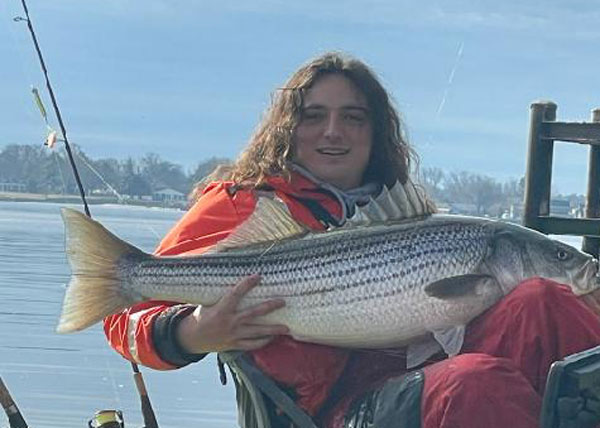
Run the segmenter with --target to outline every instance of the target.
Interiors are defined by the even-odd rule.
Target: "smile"
[[[316,150],[319,154],[320,154],[332,156],[339,156],[348,154],[350,151],[349,149],[339,148],[320,148]]]

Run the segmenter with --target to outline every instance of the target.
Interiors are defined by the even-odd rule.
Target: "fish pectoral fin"
[[[457,355],[460,351],[464,342],[465,328],[464,324],[458,326],[450,327],[445,329],[441,329],[432,331],[434,337],[439,344],[447,355],[451,357]]]
[[[425,286],[425,293],[429,296],[445,300],[478,295],[481,286],[489,286],[498,287],[496,281],[492,276],[481,274],[466,274],[442,279],[431,283]]]

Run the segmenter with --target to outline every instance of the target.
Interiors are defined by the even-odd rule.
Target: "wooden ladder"
[[[600,246],[600,108],[592,110],[591,122],[564,122],[556,121],[557,105],[550,101],[532,102],[531,107],[527,167],[525,179],[525,191],[523,225],[547,234],[559,234],[584,236],[582,250],[598,258]],[[563,218],[550,215],[550,205],[553,153],[555,141],[590,145],[585,214],[585,218]]]

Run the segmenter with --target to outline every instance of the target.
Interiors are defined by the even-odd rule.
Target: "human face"
[[[305,94],[300,121],[294,132],[294,147],[293,160],[320,179],[345,190],[359,186],[369,161],[372,144],[372,127],[366,97],[349,79],[339,74],[330,74],[319,78]]]

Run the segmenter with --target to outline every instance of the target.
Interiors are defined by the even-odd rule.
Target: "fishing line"
[[[47,112],[38,90],[36,87],[32,86],[31,90],[34,101],[46,126],[47,136],[44,144],[51,149],[53,149],[56,142],[59,141],[64,141],[64,139],[57,138],[57,133],[51,126],[48,119]],[[56,151],[52,151],[52,156],[54,159],[61,180],[62,188],[62,193],[63,195],[68,193],[66,183],[60,162],[59,161],[61,158]]]
[[[43,72],[47,90],[50,96],[56,119],[58,120],[62,138],[77,185],[86,215],[91,218],[91,215],[81,180],[73,157],[66,130],[49,77],[48,72],[33,26],[25,0],[20,0],[25,14],[25,18],[19,17],[15,18],[15,22],[25,21],[34,44],[38,59]],[[142,376],[136,363],[131,362],[131,366],[133,370],[135,383],[139,394],[142,406],[142,412],[146,428],[158,428],[158,424],[148,396]]]
[[[53,154],[57,168],[58,169],[61,180],[63,192],[63,195],[68,193],[67,192],[67,188],[66,184],[62,170],[62,168],[59,161],[60,157],[56,151],[54,151]]]
[[[50,126],[47,115],[47,111],[38,91],[36,87],[32,87],[32,94],[36,105],[46,125],[47,131],[47,135],[45,145],[52,149],[57,141],[64,142],[64,139],[58,138],[54,129]],[[108,189],[116,196],[119,203],[125,203],[126,200],[104,177],[85,157],[84,155],[77,150],[74,150],[73,153],[106,187]],[[61,157],[54,151],[53,153],[61,179],[63,186],[63,193],[66,194],[66,185],[60,164],[57,160]],[[146,220],[142,220],[142,222],[159,241],[161,237],[152,226],[150,226]]]
[[[57,138],[55,130],[50,126],[47,115],[47,111],[38,91],[36,87],[32,87],[32,92],[35,102],[46,125],[48,134],[46,140],[45,145],[52,149],[56,141],[64,142],[63,139]],[[78,150],[74,150],[73,153],[100,181],[116,196],[119,203],[125,203],[126,199],[120,194],[88,160]],[[67,187],[59,160],[61,158],[55,150],[53,154],[61,179],[63,187],[63,194],[67,194]],[[142,220],[143,225],[152,233],[157,240],[161,240],[161,236],[156,231],[146,220]]]
[[[154,235],[159,241],[162,237],[151,225],[144,221],[143,220],[144,225],[150,232],[154,234]]]
[[[18,62],[23,76],[25,76],[25,80],[30,84],[38,81],[36,77],[34,77],[30,71],[30,61],[27,61],[24,55],[22,47],[26,42],[26,40],[22,40],[13,25],[7,25],[8,31],[15,47],[16,55],[20,61],[12,61],[13,64]],[[35,114],[32,110],[28,99],[18,96],[19,103],[29,119],[35,120],[36,118]],[[8,2],[0,2],[3,6],[6,15],[11,15],[15,11],[8,11]],[[20,22],[24,20],[22,17],[16,17],[12,19],[15,22]],[[38,124],[37,119],[34,124]]]
[[[25,21],[33,41],[36,52],[43,72],[47,90],[50,96],[55,115],[58,121],[63,140],[77,185],[86,215],[91,218],[91,215],[84,191],[77,168],[74,161],[66,130],[49,77],[48,72],[33,26],[25,0],[20,0],[25,14],[25,18],[19,17],[15,18],[15,21]]]
[[[108,373],[108,376],[110,380],[111,385],[113,389],[113,393],[114,395],[116,408],[122,408],[122,404],[118,386],[113,372],[108,362],[107,358],[104,358],[105,367]],[[103,353],[105,357],[108,356],[105,354],[109,351],[107,350]]]
[[[75,152],[75,156],[86,166],[87,166],[90,171],[95,174],[98,179],[102,181],[102,182],[117,198],[119,202],[124,202],[125,198],[106,180],[104,178],[85,158],[76,151]]]

